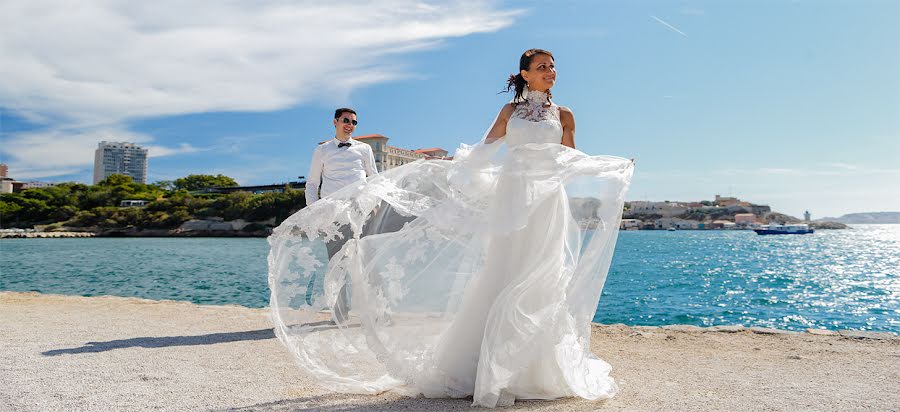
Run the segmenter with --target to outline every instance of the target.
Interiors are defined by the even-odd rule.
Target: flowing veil
[[[460,145],[452,160],[421,160],[386,171],[315,202],[286,219],[268,239],[271,249],[268,259],[272,316],[276,334],[305,372],[326,388],[347,393],[377,393],[390,390],[433,397],[463,397],[475,394],[475,402],[489,406],[512,403],[510,388],[516,388],[515,397],[556,397],[534,393],[520,375],[547,367],[564,370],[558,380],[564,395],[598,399],[615,393],[608,366],[590,353],[590,327],[613,252],[626,188],[633,172],[630,160],[609,156],[593,156],[556,144],[528,144],[502,150],[503,140],[488,143],[484,138],[477,145]],[[350,235],[342,249],[329,260],[323,242]]]

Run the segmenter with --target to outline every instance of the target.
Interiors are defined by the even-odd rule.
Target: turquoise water
[[[900,225],[859,225],[850,230],[822,231],[806,236],[758,236],[749,231],[645,231],[620,233],[610,274],[595,317],[597,322],[636,325],[691,324],[701,326],[736,324],[790,329],[819,328],[900,332]],[[186,300],[203,304],[237,304],[252,307],[266,306],[269,298],[266,273],[267,242],[263,239],[209,238],[88,238],[80,239],[0,239],[0,290],[24,291],[91,296],[112,295],[160,299]]]

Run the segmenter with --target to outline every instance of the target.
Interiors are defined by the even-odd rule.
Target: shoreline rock
[[[813,221],[811,222],[802,222],[808,224],[810,228],[817,230],[836,230],[849,229],[850,227],[846,224],[838,222],[830,221]]]
[[[43,231],[44,226],[36,227],[37,230],[8,229],[0,231],[0,238],[67,238],[90,237],[250,237],[263,238],[267,237],[272,233],[274,221],[258,222],[248,222],[243,220],[225,221],[221,219],[208,219],[200,220],[196,219],[185,222],[176,229],[158,229],[135,227],[106,228],[92,227],[62,227],[49,231]]]
[[[0,239],[32,238],[81,238],[96,237],[98,234],[91,232],[0,232]]]

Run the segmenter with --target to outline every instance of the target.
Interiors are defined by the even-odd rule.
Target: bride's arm
[[[505,105],[501,110],[498,116],[487,135],[485,139],[485,143],[492,143],[497,140],[503,138],[506,134],[506,126],[514,110],[514,105],[510,103]]]
[[[562,145],[575,149],[575,144],[574,136],[575,134],[575,121],[573,112],[568,107],[560,107],[560,118],[563,128],[563,133],[561,143]]]

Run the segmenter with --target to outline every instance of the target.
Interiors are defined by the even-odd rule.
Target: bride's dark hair
[[[532,61],[534,56],[540,54],[546,55],[555,60],[553,54],[549,51],[541,49],[529,49],[523,53],[520,59],[519,72],[510,76],[507,81],[507,85],[506,90],[500,92],[508,92],[514,89],[515,93],[513,100],[514,103],[518,103],[524,100],[523,93],[527,83],[525,79],[521,75],[521,70],[529,70]],[[549,90],[547,90],[548,100],[551,98],[551,94]]]

